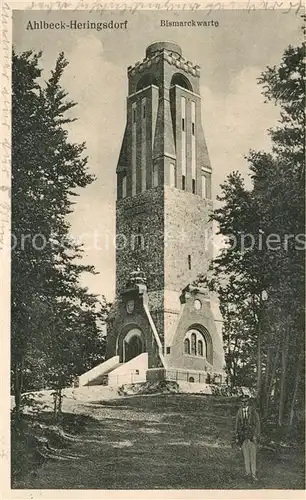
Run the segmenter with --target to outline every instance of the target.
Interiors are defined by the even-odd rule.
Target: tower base
[[[146,373],[146,378],[147,382],[165,381],[178,382],[184,382],[202,384],[219,384],[224,383],[225,379],[224,372],[216,373],[212,373],[204,371],[196,370],[189,370],[169,368],[168,369],[162,368],[157,369],[148,369]]]
[[[171,308],[167,305],[163,311],[165,328],[161,331],[159,325],[155,321],[155,316],[146,285],[140,271],[138,271],[122,292],[112,312],[112,319],[107,338],[107,359],[113,358],[119,360],[120,367],[116,368],[118,375],[134,376],[130,368],[137,370],[138,374],[143,373],[147,382],[163,380],[193,383],[221,383],[225,380],[224,365],[224,356],[220,326],[220,322],[216,321],[211,299],[206,290],[189,285],[180,294],[172,293],[173,303]],[[140,360],[146,352],[146,366],[138,366]],[[171,321],[167,320],[171,313]],[[113,376],[109,373],[109,380]]]

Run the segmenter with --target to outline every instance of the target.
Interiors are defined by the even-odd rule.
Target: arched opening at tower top
[[[180,73],[175,73],[172,78],[171,81],[171,86],[173,86],[177,85],[190,91],[193,91],[192,85],[191,84],[187,77]]]
[[[149,73],[140,78],[140,79],[137,84],[136,88],[136,92],[137,91],[143,90],[142,89],[152,85],[158,86],[158,83],[156,79],[153,75]]]

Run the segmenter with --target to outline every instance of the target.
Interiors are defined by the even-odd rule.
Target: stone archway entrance
[[[143,336],[141,330],[137,328],[133,328],[128,332],[123,341],[123,362],[127,362],[134,358],[143,352],[144,352],[144,347]]]

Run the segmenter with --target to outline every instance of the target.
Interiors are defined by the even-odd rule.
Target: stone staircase
[[[97,386],[101,385],[118,386],[127,383],[140,383],[146,381],[146,373],[148,369],[148,353],[142,353],[126,363],[119,363],[119,356],[115,356],[93,368],[79,377],[79,387],[88,386]]]

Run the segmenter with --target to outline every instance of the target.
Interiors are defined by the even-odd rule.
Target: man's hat
[[[240,397],[240,401],[248,401],[250,399],[249,395],[245,394],[246,395],[241,395]]]

